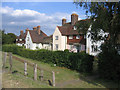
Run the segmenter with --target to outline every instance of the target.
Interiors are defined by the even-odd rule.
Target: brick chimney
[[[29,31],[28,27],[26,30],[26,34],[28,30]]]
[[[66,19],[64,17],[62,20],[62,26],[66,23]]]
[[[78,20],[78,15],[74,13],[71,15],[71,25],[75,25],[75,24]]]
[[[37,29],[37,27],[33,27],[33,30],[36,31]]]
[[[37,26],[37,31],[40,36],[40,26]]]
[[[23,36],[23,30],[21,30],[20,33],[21,36]]]

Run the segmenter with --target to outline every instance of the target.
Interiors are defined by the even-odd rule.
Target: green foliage
[[[12,33],[5,34],[5,32],[6,31],[2,30],[2,44],[14,44],[16,39],[16,35]],[[1,31],[1,30],[0,29],[0,31]]]
[[[109,32],[110,37],[109,41],[110,41],[112,45],[116,45],[117,40],[118,40],[117,38],[120,33],[120,22],[119,24],[120,20],[120,1],[118,2],[100,2],[103,0],[99,0],[99,2],[87,2],[88,0],[85,2],[77,0],[74,0],[76,5],[82,7],[86,10],[86,14],[88,17],[89,19],[90,17],[90,23],[89,20],[85,20],[79,23],[78,23],[77,27],[78,25],[78,30],[79,32],[83,31],[87,31],[88,30],[88,26],[93,25],[91,26],[91,30],[92,40],[93,38],[95,42],[96,41],[103,39],[106,40],[106,36],[103,36],[99,35],[99,34],[101,30],[101,29],[105,32]],[[87,30],[84,29],[87,28]]]
[[[56,64],[57,66],[64,67],[74,70],[76,70],[80,72],[83,72],[88,73],[92,71],[94,57],[93,57],[89,55],[84,52],[78,53],[71,53],[66,50],[64,51],[51,51],[43,49],[38,50],[34,50],[26,49],[25,48],[14,45],[3,45],[3,51],[8,52],[12,52],[14,54],[20,55],[20,56],[28,58],[35,60],[41,61],[47,63]]]
[[[120,55],[118,53],[110,44],[106,43],[106,44],[102,46],[102,51],[99,55],[98,58],[99,62],[98,63],[98,67],[99,75],[103,78],[111,80],[116,80],[114,81],[120,80]]]

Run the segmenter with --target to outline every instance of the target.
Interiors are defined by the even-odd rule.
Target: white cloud
[[[15,34],[19,34],[18,31],[21,31],[19,30],[24,29],[24,31],[27,27],[31,29],[31,28],[35,26],[40,25],[44,32],[48,32],[46,33],[49,34],[49,35],[53,33],[55,28],[57,25],[61,25],[62,23],[62,18],[66,18],[68,23],[69,21],[70,23],[71,17],[71,13],[64,13],[58,12],[54,13],[51,15],[46,15],[45,13],[41,13],[33,10],[26,9],[22,10],[18,9],[14,10],[13,8],[7,7],[2,7],[2,18],[3,28],[6,29],[7,32],[11,32],[15,31],[14,32]],[[9,30],[13,30],[13,31],[7,31]],[[12,26],[12,29],[11,28]]]

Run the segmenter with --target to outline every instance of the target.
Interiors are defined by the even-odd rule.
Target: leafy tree
[[[91,31],[92,39],[95,40],[101,40],[101,36],[100,38],[99,33],[101,30],[101,29],[105,32],[109,32],[110,37],[109,39],[109,43],[115,47],[117,43],[118,37],[119,33],[120,35],[120,29],[119,31],[120,27],[120,1],[118,2],[103,2],[101,1],[103,0],[98,0],[102,2],[84,2],[82,0],[78,1],[80,0],[75,0],[75,3],[77,6],[84,7],[85,11],[86,9],[86,14],[90,20],[86,20],[85,22],[78,23],[76,26],[78,27],[78,31],[84,31],[86,33],[88,29],[89,26],[92,25],[91,27]],[[106,39],[106,37],[103,38]],[[85,0],[88,1],[90,0]],[[106,0],[108,1],[110,0]]]
[[[15,43],[16,35],[12,33],[10,33],[6,34],[4,29],[3,31],[2,29],[2,44],[11,44]]]
[[[99,59],[98,66],[99,75],[104,78],[107,79],[118,81],[120,80],[120,56],[116,50],[117,43],[118,41],[118,37],[120,34],[120,1],[118,2],[103,2],[100,0],[98,0],[102,2],[80,2],[75,0],[75,4],[81,7],[85,7],[84,8],[86,11],[86,15],[90,15],[87,17],[90,18],[90,19],[83,22],[77,24],[78,30],[79,32],[83,32],[83,30],[85,34],[86,33],[88,29],[88,28],[91,24],[91,30],[90,32],[92,36],[92,39],[96,41],[103,39],[107,41],[105,41],[104,45],[101,46],[102,51],[98,56],[98,61]],[[99,36],[99,32],[101,31],[101,28],[104,32],[108,32],[110,36],[109,39],[106,40],[107,36],[102,38]],[[87,1],[89,0],[85,0]],[[110,0],[106,0],[108,1]]]
[[[11,43],[15,43],[16,39],[16,35],[12,33],[8,33],[7,36],[8,34],[11,38]]]

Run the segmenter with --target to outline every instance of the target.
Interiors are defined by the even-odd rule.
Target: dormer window
[[[19,40],[22,41],[22,39]]]
[[[75,29],[73,30],[77,30],[77,27],[76,26],[72,27]]]
[[[73,36],[69,36],[69,39],[73,39]]]

